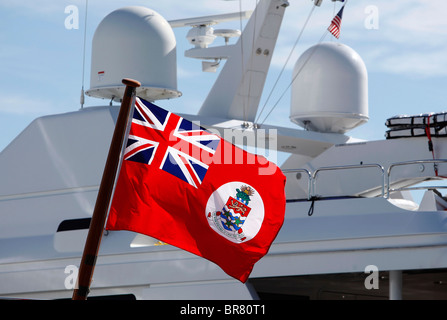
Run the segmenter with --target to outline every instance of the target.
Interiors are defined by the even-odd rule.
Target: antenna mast
[[[81,108],[82,110],[85,102],[84,84],[85,74],[85,66],[86,46],[86,36],[87,26],[88,6],[88,0],[86,0],[85,11],[84,33],[83,46],[83,57],[82,76],[82,82],[81,95],[80,100]]]

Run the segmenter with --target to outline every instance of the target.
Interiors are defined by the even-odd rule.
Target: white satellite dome
[[[167,21],[155,11],[144,7],[132,6],[119,9],[106,16],[98,26],[93,37],[92,48],[91,75],[90,88],[85,94],[94,97],[118,100],[122,98],[124,91],[123,78],[135,79],[141,83],[141,87],[137,89],[137,94],[141,97],[150,101],[179,97],[181,93],[177,91],[176,40],[171,27]]]
[[[364,123],[369,119],[368,112],[368,86],[367,71],[364,63],[360,56],[351,48],[343,44],[331,42],[319,44],[310,48],[303,53],[295,65],[293,75],[294,80],[292,88],[290,120],[310,131],[337,133],[344,133]]]

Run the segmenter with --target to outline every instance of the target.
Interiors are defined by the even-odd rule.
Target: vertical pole
[[[120,159],[121,152],[125,137],[126,127],[128,122],[129,116],[136,90],[141,84],[137,81],[129,79],[123,79],[123,82],[126,86],[120,110],[115,128],[110,147],[102,178],[85,245],[78,275],[78,284],[73,293],[72,300],[86,300],[89,292],[101,240],[105,223],[114,186],[115,179]]]
[[[402,300],[402,271],[400,270],[391,270],[393,271],[389,271],[389,299],[392,300]]]

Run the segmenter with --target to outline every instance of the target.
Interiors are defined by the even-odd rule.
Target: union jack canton
[[[124,153],[124,160],[138,162],[147,165],[155,166],[162,170],[171,174],[196,188],[201,184],[205,176],[212,158],[218,147],[221,139],[220,137],[189,121],[179,116],[161,108],[143,99],[137,97],[127,143]]]

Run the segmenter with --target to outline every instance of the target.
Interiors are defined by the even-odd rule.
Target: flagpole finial
[[[136,88],[141,86],[141,83],[139,81],[127,78],[124,78],[122,81],[123,84],[127,86],[134,87]]]

